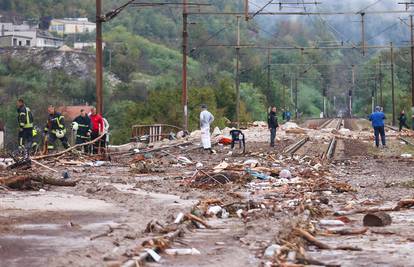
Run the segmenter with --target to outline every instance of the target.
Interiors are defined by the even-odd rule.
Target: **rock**
[[[254,121],[253,124],[253,126],[262,127],[267,127],[267,123],[263,121]]]
[[[276,244],[272,244],[271,246],[267,247],[264,253],[264,257],[270,259],[268,258],[272,258],[279,253],[281,248],[280,246]]]
[[[218,127],[215,127],[213,131],[212,136],[218,136],[222,134],[222,133]]]
[[[338,130],[338,133],[342,135],[346,135],[350,134],[351,130],[346,128],[342,128]]]
[[[384,226],[389,225],[392,223],[392,219],[390,215],[388,213],[382,212],[378,212],[376,213],[369,213],[364,216],[363,221],[363,225],[366,226]]]
[[[296,123],[292,122],[286,122],[282,127],[282,129],[286,130],[289,129],[299,128],[299,127]]]
[[[289,170],[285,169],[281,171],[280,170],[279,177],[281,178],[288,179],[292,178],[291,172]]]

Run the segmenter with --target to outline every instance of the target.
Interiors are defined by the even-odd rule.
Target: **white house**
[[[39,30],[39,29],[34,28],[29,30],[17,31],[18,30],[10,31],[2,31],[0,37],[0,47],[29,47],[50,48],[57,48],[63,45],[63,40],[64,39],[52,36],[49,32]]]
[[[55,32],[60,35],[70,34],[89,33],[94,32],[96,29],[96,24],[92,22],[89,21],[88,18],[65,18],[63,19],[55,19],[51,20],[49,30],[51,32]]]

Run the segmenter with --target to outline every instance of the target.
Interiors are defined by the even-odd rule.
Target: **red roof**
[[[85,105],[82,105],[78,106],[66,106],[58,107],[57,110],[62,113],[66,120],[74,120],[77,116],[81,115],[80,114],[81,109],[83,109],[87,112],[85,113],[89,113],[92,107],[92,106]]]

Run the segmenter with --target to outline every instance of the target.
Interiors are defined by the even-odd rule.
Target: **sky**
[[[322,4],[317,5],[301,5],[282,5],[282,10],[279,9],[279,4],[270,4],[263,10],[270,12],[301,12],[305,11],[312,12],[347,11],[358,12],[362,10],[366,12],[378,11],[401,10],[406,10],[406,6],[398,4],[398,2],[404,2],[409,0],[316,0]],[[388,14],[366,14],[365,18],[367,38],[369,44],[387,44],[392,41],[397,45],[404,45],[409,39],[409,28],[407,24],[409,15],[414,13],[414,6],[409,8],[410,13]],[[279,20],[287,20],[308,23],[316,19],[320,19],[324,20],[330,25],[329,28],[334,32],[338,40],[343,41],[348,41],[356,43],[360,42],[361,38],[361,15],[355,15],[350,16],[338,15],[332,16],[325,15],[321,16],[313,16],[313,18],[306,16],[262,16],[259,20],[263,26],[271,27]],[[258,10],[269,2],[269,0],[249,0],[250,4],[250,11],[254,12]],[[272,0],[272,3],[289,2],[315,2],[315,0]]]

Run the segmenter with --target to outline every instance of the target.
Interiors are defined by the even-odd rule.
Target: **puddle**
[[[19,192],[0,197],[0,210],[13,209],[28,210],[51,211],[84,211],[107,212],[116,208],[114,205],[101,200],[91,199],[85,197],[62,193],[50,192],[30,194]]]
[[[133,185],[117,184],[112,184],[115,188],[122,192],[135,194],[138,195],[143,196],[147,196],[154,200],[154,201],[165,204],[177,206],[192,206],[197,202],[194,200],[185,200],[176,195],[149,192],[141,189],[136,188],[135,189]]]

